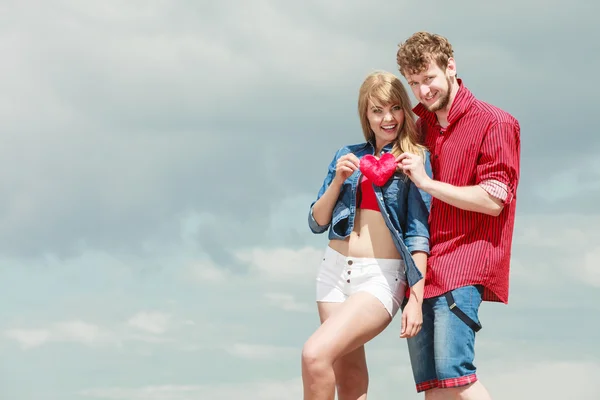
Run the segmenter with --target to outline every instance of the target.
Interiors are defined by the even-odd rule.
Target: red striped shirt
[[[413,110],[419,116],[418,125],[424,135],[425,142],[431,153],[433,179],[457,186],[468,186],[479,185],[492,195],[504,201],[504,208],[498,217],[460,209],[433,198],[429,220],[430,226],[430,253],[425,285],[425,298],[433,297],[463,286],[480,284],[485,287],[483,300],[508,303],[510,258],[516,206],[516,192],[519,178],[520,138],[520,126],[515,118],[503,110],[476,99],[459,78],[460,87],[448,113],[449,126],[441,128],[435,115],[419,103]]]

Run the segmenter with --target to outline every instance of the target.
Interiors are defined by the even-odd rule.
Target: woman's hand
[[[336,165],[336,174],[334,180],[339,184],[341,184],[350,176],[357,170],[359,169],[360,161],[353,153],[349,153],[339,158]]]
[[[418,334],[421,329],[423,321],[422,304],[417,300],[415,296],[411,296],[407,304],[402,312],[402,316],[401,333],[400,338],[408,338],[413,337]]]

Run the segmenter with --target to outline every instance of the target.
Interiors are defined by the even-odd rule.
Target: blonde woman
[[[414,153],[427,171],[431,170],[428,153],[418,142],[418,135],[407,92],[398,78],[387,72],[376,72],[367,76],[359,91],[358,110],[365,139],[364,143],[345,146],[338,150],[329,166],[327,175],[309,213],[309,225],[314,234],[329,231],[329,243],[317,276],[317,302],[321,325],[305,344],[302,353],[302,371],[305,400],[334,399],[336,389],[340,400],[367,399],[368,375],[364,345],[386,328],[403,303],[401,338],[413,337],[419,332],[422,322],[422,300],[429,244],[428,216],[431,197],[416,187],[397,164],[396,157],[405,152]],[[385,179],[380,170],[391,162],[391,176]]]

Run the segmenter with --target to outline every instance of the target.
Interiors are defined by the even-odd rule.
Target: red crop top
[[[360,183],[358,207],[362,209],[367,209],[374,210],[379,212],[380,210],[377,201],[372,182],[366,176],[362,175],[362,178]]]

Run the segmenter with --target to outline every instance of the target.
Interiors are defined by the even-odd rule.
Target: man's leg
[[[463,400],[491,400],[491,396],[481,382],[478,381],[474,383],[462,388],[457,388],[457,393],[456,398]]]
[[[473,362],[474,358],[475,331],[453,312],[444,295],[431,299],[435,317],[434,341],[436,373],[438,378],[438,388],[427,393],[426,400],[451,399],[466,399],[489,400],[490,396],[481,383],[477,382],[476,368]],[[478,312],[482,299],[482,287],[466,286],[452,291],[455,306],[475,322],[479,322]]]
[[[473,383],[466,386],[455,388],[446,388],[442,389],[438,388],[429,390],[425,393],[425,400],[492,400],[488,392],[479,380]]]

